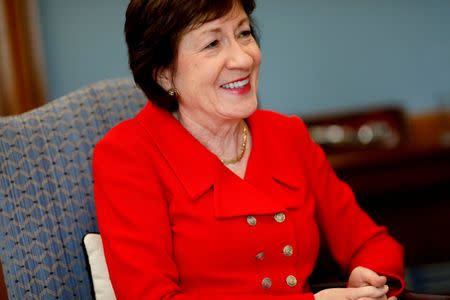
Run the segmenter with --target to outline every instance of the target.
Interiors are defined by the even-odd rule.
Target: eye
[[[217,40],[215,40],[209,44],[204,48],[207,49],[212,49],[216,48],[219,44],[219,41]]]
[[[239,34],[239,37],[246,38],[250,37],[252,36],[252,32],[249,30],[243,30],[245,31],[241,31]]]

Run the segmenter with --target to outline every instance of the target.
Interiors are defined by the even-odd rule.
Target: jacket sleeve
[[[145,138],[139,138],[138,130],[129,127],[124,133],[116,130],[111,133],[95,147],[93,165],[95,202],[99,227],[104,246],[105,255],[112,283],[117,299],[162,299],[185,300],[206,299],[229,300],[241,299],[252,300],[314,300],[312,293],[297,295],[275,296],[256,294],[237,295],[233,294],[211,295],[194,294],[183,291],[178,284],[180,280],[173,254],[171,228],[165,191],[156,172],[150,157],[146,152],[149,148],[144,143]]]
[[[364,266],[388,277],[390,288],[389,295],[399,295],[405,286],[404,280],[403,249],[401,245],[388,235],[386,228],[375,224],[371,218],[360,208],[351,189],[336,176],[322,150],[311,138],[303,122],[299,118],[293,117],[302,135],[299,140],[304,141],[302,152],[307,156],[306,163],[308,172],[307,176],[310,181],[317,203],[316,218],[332,254],[342,269],[348,273],[358,266]]]

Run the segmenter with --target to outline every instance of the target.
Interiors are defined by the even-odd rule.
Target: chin
[[[241,116],[239,117],[243,119],[247,118],[253,114],[257,109],[257,101],[253,101],[244,107],[242,107],[236,112]]]
[[[224,105],[220,107],[218,111],[222,116],[226,116],[226,118],[233,119],[243,119],[247,118],[255,112],[257,108],[258,104],[256,97],[249,97],[245,99],[241,99],[233,103],[228,102],[228,105]]]

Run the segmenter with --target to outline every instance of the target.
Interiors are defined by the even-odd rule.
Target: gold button
[[[265,277],[262,281],[262,283],[261,284],[264,289],[268,289],[271,288],[272,285],[272,281],[269,277]]]
[[[255,217],[253,216],[248,216],[247,219],[247,223],[251,226],[256,226],[257,221]]]
[[[283,252],[285,256],[289,256],[288,257],[293,255],[293,247],[291,245],[287,245],[283,248]]]
[[[260,252],[256,254],[256,259],[260,261],[261,261],[265,258],[265,254],[264,252]]]
[[[279,223],[281,223],[285,221],[286,217],[284,213],[281,212],[274,215],[274,217],[275,221]]]
[[[295,287],[297,284],[297,280],[295,276],[291,275],[290,275],[286,277],[286,281],[287,285],[291,287]]]

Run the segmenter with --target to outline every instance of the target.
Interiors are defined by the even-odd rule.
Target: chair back
[[[89,232],[98,232],[93,197],[93,187],[91,161],[93,147],[106,132],[120,121],[133,117],[146,103],[146,97],[130,80],[120,79],[99,82],[71,93],[32,111],[20,115],[0,118],[0,256],[9,299],[93,299],[93,293],[86,256],[82,246],[83,236]]]

